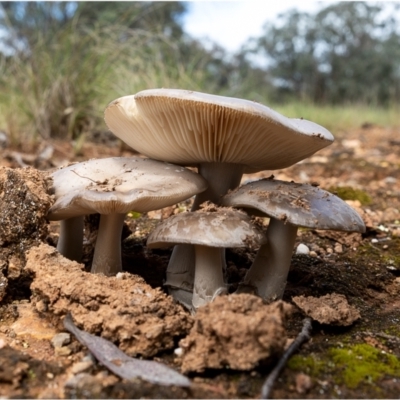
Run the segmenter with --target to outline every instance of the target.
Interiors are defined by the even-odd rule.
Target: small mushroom
[[[306,184],[301,184],[270,179],[264,179],[244,185],[224,196],[220,202],[225,206],[241,208],[252,214],[271,217],[267,232],[267,243],[261,246],[252,265],[237,292],[254,292],[266,300],[271,300],[282,297],[285,287],[298,227],[335,230],[353,232],[365,232],[365,226],[359,214],[338,197],[322,189]]]
[[[261,104],[251,101],[177,89],[151,89],[117,99],[110,103],[105,110],[105,122],[112,132],[137,151],[151,158],[188,166],[196,166],[199,172],[209,183],[208,189],[196,196],[192,210],[197,210],[202,203],[208,201],[219,204],[220,197],[239,186],[243,173],[284,168],[306,158],[333,142],[333,135],[321,126],[303,119],[288,118]],[[193,277],[194,259],[193,247],[186,245],[179,245],[174,249],[167,271],[166,286],[170,287],[179,301],[180,291],[191,290]],[[224,257],[224,250],[220,249],[221,257]]]
[[[120,241],[125,214],[131,211],[146,212],[170,206],[186,199],[206,189],[207,185],[206,181],[198,174],[182,167],[167,163],[138,157],[95,159],[62,168],[52,173],[53,183],[56,201],[49,211],[48,216],[49,220],[61,220],[61,235],[58,248],[61,253],[68,257],[79,256],[82,246],[82,219],[85,214],[101,213],[99,228],[91,271],[96,273],[115,274],[121,270],[121,246]]]
[[[169,218],[158,225],[154,231],[148,236],[147,247],[152,248],[166,247],[176,244],[193,244],[195,254],[195,267],[193,297],[188,297],[185,304],[189,308],[193,307],[195,309],[206,304],[214,299],[218,295],[227,291],[223,276],[224,260],[221,256],[219,248],[242,247],[253,245],[260,245],[265,242],[265,237],[261,230],[252,223],[250,217],[239,211],[221,208],[211,212],[202,210],[178,214]]]

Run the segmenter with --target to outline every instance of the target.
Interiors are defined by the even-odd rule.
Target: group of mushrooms
[[[52,173],[56,201],[48,213],[49,220],[61,220],[61,228],[57,250],[66,257],[79,261],[82,254],[83,232],[83,216],[99,212],[101,216],[91,271],[113,276],[121,271],[121,235],[125,215],[131,211],[143,213],[173,205],[196,195],[191,211],[177,214],[161,222],[149,236],[147,242],[149,249],[175,245],[167,268],[165,286],[175,299],[193,311],[213,300],[218,295],[228,291],[224,279],[225,249],[253,246],[259,248],[256,258],[236,292],[255,293],[269,302],[283,295],[298,227],[362,232],[366,229],[359,215],[341,199],[330,193],[312,185],[280,181],[270,178],[240,185],[243,174],[285,168],[308,157],[333,142],[333,135],[321,126],[307,120],[288,118],[263,105],[250,101],[182,90],[164,89],[151,89],[117,99],[110,103],[105,111],[105,121],[110,130],[123,141],[147,158],[134,157],[95,159],[61,168]],[[267,229],[254,222],[253,216],[270,217]],[[183,167],[197,167],[197,173]]]

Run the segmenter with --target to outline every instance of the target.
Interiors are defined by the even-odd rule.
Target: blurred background
[[[365,123],[392,126],[400,126],[400,3],[380,2],[307,2],[296,8],[296,2],[284,1],[272,7],[266,2],[104,2],[0,2],[0,129],[15,146],[51,139],[78,140],[91,132],[106,132],[102,111],[115,98],[150,88],[180,88],[254,100],[269,106],[289,117],[303,117],[321,124],[334,131],[346,127],[360,126]]]

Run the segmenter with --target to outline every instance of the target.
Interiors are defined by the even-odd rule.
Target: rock
[[[72,352],[72,351],[69,347],[65,347],[65,346],[63,347],[55,347],[55,352],[56,356],[61,356],[65,357],[69,356]]]
[[[91,361],[83,361],[75,363],[73,366],[72,365],[71,372],[75,375],[84,372],[90,369],[95,364]]]
[[[55,335],[51,340],[51,342],[54,348],[60,348],[70,343],[71,339],[71,335],[69,333],[63,332]]]
[[[301,243],[297,246],[296,250],[296,254],[309,255],[310,251],[310,250],[305,244]]]
[[[312,381],[310,376],[303,373],[298,373],[295,377],[295,382],[296,392],[300,394],[304,394],[308,392],[311,389],[312,385]]]

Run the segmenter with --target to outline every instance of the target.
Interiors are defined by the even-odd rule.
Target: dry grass
[[[136,30],[132,31],[120,28],[100,28],[78,33],[73,24],[58,32],[52,39],[39,36],[30,54],[16,54],[12,57],[0,59],[0,129],[8,133],[11,143],[32,142],[49,138],[77,139],[89,131],[106,129],[103,120],[103,111],[109,102],[120,96],[132,94],[144,89],[162,87],[181,88],[219,94],[215,89],[216,85],[210,78],[200,57],[191,57],[190,62],[184,62],[178,45],[167,40],[164,36]],[[370,107],[361,105],[325,106],[293,101],[283,105],[274,105],[259,99],[263,103],[290,117],[302,117],[316,122],[335,132],[369,123],[384,126],[398,125],[399,105],[388,108]],[[248,98],[245,83],[236,97]]]

